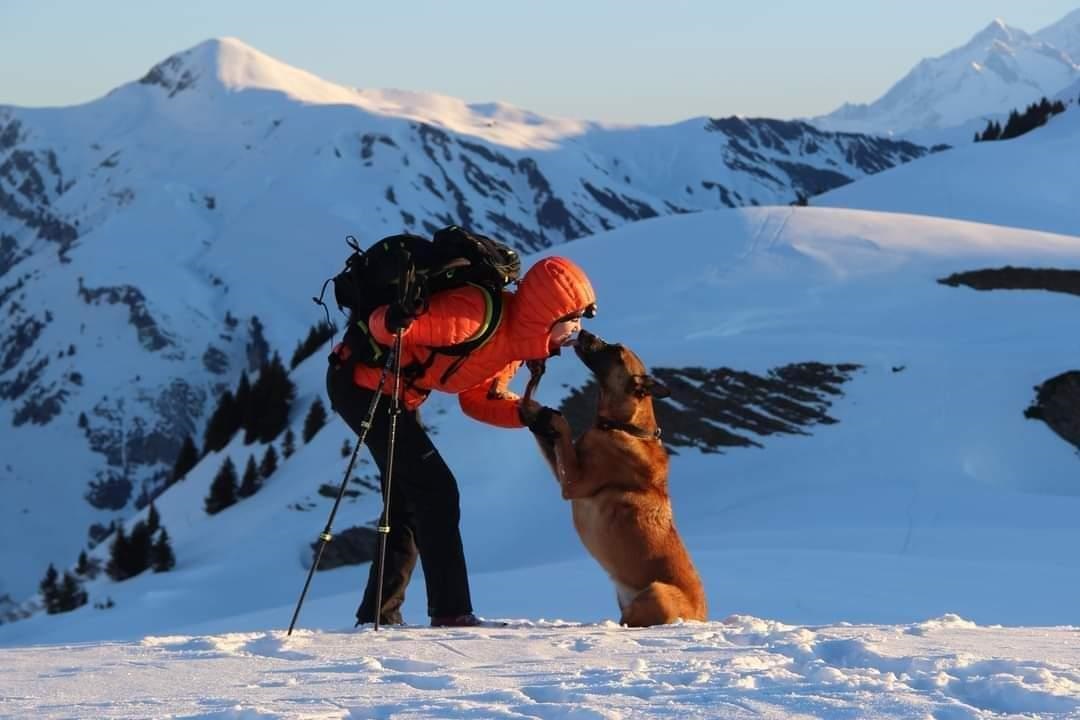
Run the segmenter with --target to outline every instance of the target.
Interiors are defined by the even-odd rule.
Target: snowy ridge
[[[1036,32],[1035,37],[1060,50],[1075,61],[1080,62],[1080,8],[1077,8],[1058,21]]]
[[[1080,24],[1074,13],[1034,36],[996,19],[965,44],[938,57],[923,59],[880,98],[869,104],[846,104],[829,114],[814,118],[810,121],[825,129],[901,136],[922,131],[944,129],[1008,112],[1012,108],[1025,106],[1043,96],[1050,97],[1080,76],[1076,45],[1058,46],[1055,42],[1071,42]]]
[[[1061,161],[1080,149],[1080,85],[1078,81],[1057,96],[1066,106],[1066,112],[1051,117],[1046,125],[1014,139],[966,144],[923,160],[827,193],[813,200],[816,205],[946,217],[1005,226],[1024,227],[1080,236],[1080,216],[1076,211],[1076,188],[1080,186],[1080,173],[1075,164]]]

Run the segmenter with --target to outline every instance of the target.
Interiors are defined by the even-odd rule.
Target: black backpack
[[[515,250],[501,242],[452,225],[435,232],[431,240],[412,234],[389,235],[363,251],[353,237],[348,239],[353,252],[342,271],[332,279],[336,303],[350,318],[344,341],[351,351],[350,360],[373,366],[380,366],[386,349],[374,340],[366,324],[371,312],[379,306],[397,303],[413,315],[423,314],[431,295],[440,291],[470,285],[476,286],[487,294],[490,310],[480,331],[463,343],[437,348],[422,367],[406,369],[413,379],[423,374],[437,353],[458,356],[459,360],[444,374],[443,381],[458,367],[466,355],[484,344],[498,327],[502,313],[502,290],[520,277],[521,263]]]

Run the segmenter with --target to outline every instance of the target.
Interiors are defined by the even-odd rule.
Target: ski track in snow
[[[981,628],[955,615],[912,625],[799,627],[747,616],[733,616],[722,622],[690,623],[639,631],[612,624],[515,623],[505,628],[434,629],[418,627],[374,630],[237,633],[209,636],[152,636],[133,643],[27,647],[0,652],[0,676],[5,677],[0,707],[2,717],[201,718],[536,718],[542,720],[591,718],[794,717],[895,718],[911,717],[953,720],[1007,716],[1080,717],[1080,628]]]

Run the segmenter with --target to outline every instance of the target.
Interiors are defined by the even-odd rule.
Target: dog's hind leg
[[[631,627],[644,627],[672,623],[678,619],[691,620],[706,620],[704,608],[700,608],[679,588],[668,583],[653,582],[638,594],[623,611],[621,623]]]

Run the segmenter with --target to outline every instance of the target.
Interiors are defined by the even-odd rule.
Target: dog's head
[[[579,334],[574,347],[576,353],[585,365],[593,372],[600,390],[599,411],[612,419],[627,422],[635,421],[642,410],[651,413],[652,407],[651,397],[665,398],[671,394],[668,388],[648,373],[647,368],[637,355],[621,344],[610,344],[583,329]]]

